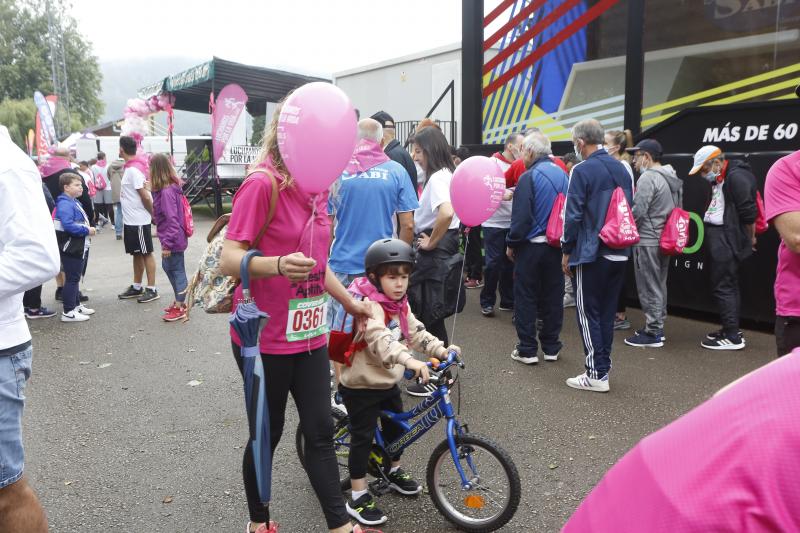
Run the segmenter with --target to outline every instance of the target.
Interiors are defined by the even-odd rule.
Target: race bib
[[[292,342],[310,339],[325,334],[329,331],[327,324],[328,305],[330,297],[325,293],[317,297],[294,299],[290,300],[286,330],[287,341]]]

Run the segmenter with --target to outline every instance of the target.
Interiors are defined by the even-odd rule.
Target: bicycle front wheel
[[[518,507],[521,495],[521,487],[519,474],[509,455],[497,445],[485,438],[467,434],[455,437],[459,463],[472,487],[468,489],[463,489],[461,478],[453,463],[447,439],[436,447],[428,463],[426,480],[432,501],[441,514],[448,520],[463,530],[469,532],[488,532],[497,530],[511,520]]]

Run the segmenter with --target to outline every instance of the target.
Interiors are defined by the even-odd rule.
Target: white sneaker
[[[540,361],[537,355],[529,356],[520,356],[518,349],[514,349],[511,354],[511,358],[516,361],[526,364],[536,364]]]
[[[337,401],[336,394],[331,395],[331,408],[337,410],[341,412],[345,415],[348,415],[347,410],[343,402],[342,403],[338,403]]]
[[[544,354],[544,360],[547,361],[553,362],[558,360],[559,354],[560,353],[557,353],[552,355]]]
[[[570,387],[577,389],[598,392],[606,392],[610,391],[608,375],[607,373],[602,379],[593,379],[588,377],[586,373],[584,373],[573,378],[568,378],[565,383]]]
[[[61,317],[61,322],[81,322],[90,320],[89,316],[79,313],[76,308],[71,311],[67,313],[62,312]]]
[[[74,309],[74,310],[83,315],[91,315],[95,313],[95,310],[84,306],[85,305],[80,305]]]

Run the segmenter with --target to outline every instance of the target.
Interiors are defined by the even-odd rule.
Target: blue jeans
[[[613,261],[600,257],[595,262],[578,265],[575,269],[575,278],[573,285],[575,293],[578,324],[584,346],[586,371],[589,378],[602,379],[611,370],[611,352],[614,335],[613,328],[619,292],[625,277],[627,261]]]
[[[329,330],[345,331],[346,332],[352,331],[352,316],[345,317],[345,311],[343,306],[336,300],[331,297],[330,306],[328,313],[328,324]],[[363,277],[365,273],[353,274],[340,273],[334,272],[336,278],[343,284],[345,288],[349,287],[353,280],[359,277]]]
[[[115,219],[114,223],[116,236],[123,236],[123,219],[122,214],[121,203],[117,202],[119,203],[114,204],[115,215]]]
[[[186,296],[185,291],[188,285],[184,262],[184,252],[173,252],[167,257],[162,257],[162,267],[166,274],[174,291],[176,301],[180,303],[184,302]]]
[[[519,341],[518,348],[519,354],[527,357],[536,355],[538,350],[536,318],[542,318],[542,328],[538,332],[538,337],[545,355],[557,355],[562,347],[559,337],[563,323],[564,274],[561,269],[561,251],[544,243],[532,243],[526,242],[515,249],[514,276],[515,325]]]
[[[61,261],[65,276],[65,280],[62,292],[63,309],[65,313],[69,313],[75,308],[80,305],[79,296],[79,285],[83,269],[84,259],[61,254]]]
[[[0,489],[12,484],[22,477],[24,465],[24,453],[22,439],[22,417],[25,399],[24,392],[26,385],[31,373],[32,348],[29,346],[16,354],[0,356]]]
[[[513,275],[514,270],[513,263],[506,257],[506,239],[509,229],[483,227],[483,239],[485,256],[484,279],[484,286],[481,291],[480,298],[481,307],[495,306],[496,296],[499,284],[500,306],[506,308],[514,308]]]

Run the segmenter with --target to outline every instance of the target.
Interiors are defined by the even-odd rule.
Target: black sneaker
[[[85,302],[89,301],[89,297],[84,295],[83,294],[79,292],[79,301],[81,302]]]
[[[156,300],[160,298],[160,296],[156,290],[148,288],[146,288],[142,294],[137,300],[138,303],[145,303],[150,302]]]
[[[138,298],[144,294],[144,288],[136,289],[131,285],[122,293],[118,295],[118,299],[127,299]]]
[[[63,287],[57,287],[55,294],[55,300],[58,301],[63,301],[62,298]]]
[[[721,329],[710,332],[706,335],[706,339],[711,340],[715,340],[724,337],[725,335],[724,331]],[[738,330],[738,336],[743,337],[743,332],[740,330]]]
[[[411,384],[407,385],[406,389],[406,393],[413,396],[421,397],[425,397],[429,396],[436,390],[436,386],[430,383],[424,385],[420,383],[416,382]]]
[[[734,336],[726,336],[718,337],[712,340],[710,339],[704,339],[701,343],[702,347],[713,350],[740,350],[745,348],[745,339],[740,335],[736,335]]]
[[[483,316],[490,317],[494,316],[494,310],[493,306],[486,306],[481,308],[481,312]]]
[[[422,491],[422,486],[417,482],[408,474],[403,471],[402,468],[398,468],[396,471],[388,474],[389,483],[391,488],[401,494],[406,495],[415,495]]]
[[[346,502],[346,509],[349,515],[361,523],[367,525],[379,525],[385,523],[388,519],[386,515],[381,511],[377,507],[374,500],[370,494],[366,493],[356,500],[352,502]]]

